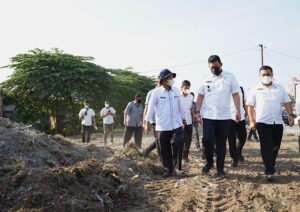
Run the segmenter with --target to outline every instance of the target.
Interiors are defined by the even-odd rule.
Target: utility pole
[[[259,44],[259,45],[261,52],[261,64],[263,67],[264,63],[264,59],[263,52],[264,48],[265,48],[263,44]]]

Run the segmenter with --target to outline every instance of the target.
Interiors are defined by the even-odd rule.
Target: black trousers
[[[279,124],[272,124],[272,125],[261,123],[257,123],[256,126],[260,139],[261,154],[262,156],[263,162],[265,166],[265,174],[274,174],[275,172],[275,164],[279,149],[280,149],[282,137],[283,135],[283,125]]]
[[[217,169],[221,171],[222,170],[224,169],[224,164],[226,152],[226,141],[227,139],[230,120],[219,120],[203,119],[203,131],[204,147],[206,155],[206,159],[207,163],[211,165],[213,164],[214,145],[214,143],[216,147],[217,163]]]
[[[236,162],[238,161],[238,155],[239,157],[242,153],[242,151],[244,144],[245,144],[247,135],[246,126],[245,120],[241,121],[238,123],[232,120],[230,120],[228,136],[229,150],[231,158]],[[238,143],[236,143],[236,137],[238,137]]]
[[[182,129],[181,127],[171,131],[159,131],[158,133],[158,137],[160,149],[161,160],[164,167],[168,169],[168,171],[172,172],[173,171],[175,166],[178,166],[178,169],[181,169],[181,157],[179,157],[179,146],[182,145]]]
[[[183,147],[180,147],[180,154],[179,152],[180,156],[182,153],[182,157],[185,159],[189,158],[188,157],[191,144],[192,140],[193,129],[193,125],[187,125],[183,130]]]
[[[155,128],[155,124],[151,125],[152,127],[153,132],[153,136],[155,140],[145,149],[145,153],[148,154],[155,149],[157,149],[157,152],[160,157],[160,151],[158,139],[158,135],[156,130]]]
[[[138,127],[136,127],[126,126],[125,129],[124,136],[124,140],[123,144],[124,148],[125,146],[130,140],[133,134],[134,134],[134,140],[135,144],[137,147],[141,147],[142,138],[143,130],[142,126]]]
[[[88,142],[90,142],[90,136],[92,129],[93,126],[90,126],[82,125],[82,141],[83,143]]]

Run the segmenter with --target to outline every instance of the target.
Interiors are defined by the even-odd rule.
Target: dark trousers
[[[90,136],[92,128],[92,126],[88,126],[82,125],[82,141],[83,143],[88,142],[90,142]]]
[[[256,139],[257,141],[258,138],[255,130],[251,129],[250,130],[248,136],[248,140],[252,140],[251,139],[253,135],[255,140]]]
[[[193,125],[187,125],[183,130],[183,147],[180,147],[179,151],[182,151],[179,154],[181,155],[182,153],[182,157],[185,159],[189,158],[188,157],[191,144],[193,131]]]
[[[106,145],[108,135],[110,134],[111,140],[112,143],[113,141],[113,124],[105,124],[103,125],[104,131],[104,136],[103,134],[104,142]]]
[[[204,147],[206,155],[206,159],[207,163],[211,165],[213,164],[214,144],[216,145],[217,165],[217,169],[221,171],[224,169],[224,164],[226,152],[226,141],[227,139],[230,120],[219,120],[203,119],[203,131]]]
[[[153,136],[155,140],[145,149],[145,153],[148,154],[155,149],[157,149],[157,152],[160,157],[160,151],[158,139],[158,135],[156,130],[155,128],[155,124],[151,125],[152,127],[153,132]]]
[[[268,174],[274,174],[275,172],[275,164],[279,149],[280,149],[281,142],[283,134],[283,125],[279,124],[280,125],[276,124],[271,125],[262,123],[257,123],[256,126],[260,139],[261,154],[262,156],[263,162],[265,166],[265,173]]]
[[[228,136],[229,150],[231,158],[236,162],[238,161],[238,156],[241,156],[243,147],[246,141],[247,133],[246,129],[246,125],[245,120],[241,121],[238,123],[232,120],[230,120]],[[238,137],[238,145],[236,142],[236,137]]]
[[[181,127],[171,131],[159,131],[158,133],[158,137],[160,149],[161,160],[164,167],[168,169],[169,172],[172,172],[174,170],[174,166],[178,165],[178,169],[181,169],[181,160],[178,153],[179,146],[182,145],[182,129]]]
[[[193,126],[195,131],[196,141],[196,147],[199,148],[200,148],[200,144],[199,131],[199,127],[198,122],[197,124],[193,124]]]
[[[124,137],[124,141],[123,145],[125,148],[125,146],[130,140],[133,134],[134,134],[134,141],[136,146],[140,148],[141,146],[142,136],[143,130],[142,126],[138,127],[136,127],[126,126],[125,128]]]

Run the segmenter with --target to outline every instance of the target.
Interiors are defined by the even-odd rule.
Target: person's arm
[[[197,112],[197,120],[202,126],[202,118],[200,112],[201,111],[204,99],[204,95],[199,93],[197,99],[197,109],[196,114]]]
[[[296,118],[295,116],[297,115],[293,114],[293,110],[290,98],[288,95],[288,93],[283,89],[285,88],[282,88],[284,93],[283,102],[286,110],[289,116],[288,117],[289,122],[289,126],[293,126],[294,124],[294,118]]]
[[[240,99],[239,92],[234,93],[232,95],[233,99],[236,109],[237,113],[236,111],[236,118],[235,116],[236,120],[234,120],[238,123],[239,122],[241,118],[240,103]]]
[[[181,102],[180,98],[178,98],[178,102],[179,112],[180,113],[183,124],[183,128],[187,125],[186,120],[186,114],[183,108],[183,106]]]
[[[156,105],[158,101],[157,96],[156,98],[156,94],[157,93],[153,92],[150,98],[149,103],[147,106],[147,109],[144,120],[145,121],[144,124],[145,122],[144,128],[146,133],[148,134],[150,130],[150,122],[152,119],[155,111],[154,110]]]
[[[249,124],[251,129],[256,130],[256,124],[255,115],[254,115],[255,113],[254,106],[248,105],[248,115],[250,124]]]
[[[78,115],[80,120],[82,120],[84,117],[85,116],[83,111],[81,110]]]
[[[127,126],[128,122],[128,115],[130,111],[131,104],[129,102],[124,112],[124,125]]]

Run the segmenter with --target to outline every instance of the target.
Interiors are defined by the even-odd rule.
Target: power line
[[[265,52],[274,63],[281,69],[278,70],[284,73],[281,73],[283,77],[284,77],[289,80],[290,80],[291,76],[292,77],[279,63],[270,55],[268,51],[265,51]]]
[[[171,69],[178,68],[194,64],[205,62],[207,62],[207,59],[199,59],[201,60],[194,61],[187,63],[180,64],[168,67]],[[257,46],[253,47],[237,51],[222,55],[219,56],[221,57],[225,57],[238,54],[248,51],[255,49],[257,49]],[[150,71],[140,72],[141,73],[150,73],[159,71],[162,69],[154,69]]]
[[[278,54],[283,55],[290,58],[297,60],[300,60],[300,58],[287,54],[276,50],[270,49],[269,50]]]

